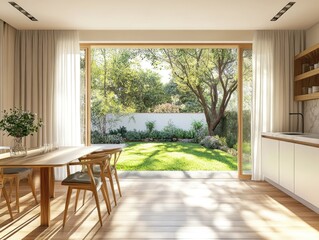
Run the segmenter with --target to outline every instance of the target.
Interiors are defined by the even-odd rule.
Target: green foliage
[[[126,136],[127,130],[125,126],[123,126],[119,127],[120,128],[114,130],[110,130],[109,133],[111,135],[118,135],[118,134],[123,138],[127,137]]]
[[[149,112],[155,106],[166,102],[168,98],[164,91],[164,86],[160,79],[160,75],[154,71],[146,70],[141,67],[141,60],[137,54],[137,50],[131,49],[117,49],[93,48],[91,54],[92,58],[91,69],[91,100],[92,122],[93,126],[101,132],[106,133],[106,126],[109,125],[105,116],[107,113],[120,114],[124,114],[136,112]]]
[[[145,57],[152,61],[155,67],[163,63],[168,64],[173,74],[174,83],[176,83],[180,92],[189,92],[191,95],[196,96],[197,101],[201,106],[203,111],[209,114],[205,114],[209,134],[212,135],[213,131],[219,123],[227,107],[232,94],[237,88],[237,49],[224,48],[204,49],[200,48],[198,49],[149,49],[144,51]],[[174,85],[171,85],[170,90],[173,90]]]
[[[43,124],[42,119],[39,118],[36,122],[36,114],[31,112],[25,111],[20,107],[21,108],[14,108],[9,110],[9,112],[5,110],[3,112],[3,117],[1,121],[0,122],[0,130],[7,132],[8,136],[19,137],[24,137],[34,133],[38,131],[38,130]]]
[[[116,134],[104,134],[97,131],[92,131],[91,134],[91,140],[92,144],[116,144],[123,143],[124,141],[124,140],[120,133]]]
[[[169,103],[176,108],[178,107],[178,112],[189,113],[200,113],[204,110],[198,101],[198,100],[192,91],[188,89],[180,89],[177,84],[173,78],[164,86],[164,90],[166,95],[170,96]]]
[[[122,134],[110,135],[112,134],[108,135],[107,135],[106,139],[106,143],[113,144],[119,144],[124,142],[124,140],[121,135]]]
[[[179,113],[180,111],[180,107],[174,104],[170,103],[164,103],[162,104],[156,105],[153,110],[154,113]]]
[[[152,133],[152,132],[155,128],[155,121],[148,121],[145,123],[147,130],[147,131],[149,134]]]
[[[237,138],[238,126],[238,113],[234,111],[230,111],[232,112],[226,112],[225,117],[223,117],[220,123],[217,127],[214,132],[215,135],[218,135],[226,138],[227,145],[229,148],[233,148],[237,142],[238,136]],[[243,114],[243,141],[248,142],[250,142],[251,136],[251,115],[250,111],[244,109]]]
[[[194,120],[191,125],[192,125],[191,131],[193,134],[193,138],[194,142],[199,143],[204,137],[208,135],[207,127],[205,125],[202,121],[198,121]]]
[[[139,143],[135,142],[133,143],[127,143],[127,146],[124,151],[119,160],[117,167],[119,170],[134,171],[142,171],[146,170],[151,171],[160,170],[164,171],[175,170],[183,170],[181,171],[193,170],[226,171],[237,170],[237,162],[235,157],[223,151],[207,149],[197,144],[176,142],[172,143]]]
[[[143,139],[147,138],[147,133],[144,131],[140,131],[134,130],[132,131],[128,131],[126,134],[126,140],[129,141],[133,141],[133,142],[145,140]]]
[[[206,136],[205,138],[200,141],[200,145],[201,145],[209,149],[220,149],[223,145],[221,141],[217,137],[213,136]]]

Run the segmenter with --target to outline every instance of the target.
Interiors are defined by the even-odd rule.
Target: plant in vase
[[[36,119],[36,114],[31,112],[25,111],[21,108],[13,108],[8,111],[4,110],[2,119],[0,121],[0,130],[6,132],[8,136],[14,137],[14,141],[11,150],[11,155],[26,155],[26,147],[22,143],[22,138],[29,135],[33,135],[33,133],[37,132],[39,128],[43,125],[42,119]]]

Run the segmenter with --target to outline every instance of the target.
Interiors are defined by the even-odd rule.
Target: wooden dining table
[[[1,154],[0,159],[0,168],[36,168],[40,169],[40,194],[41,198],[40,203],[40,225],[46,227],[50,225],[50,198],[54,196],[54,173],[53,168],[58,167],[64,166],[72,161],[97,150],[104,148],[103,145],[99,145],[95,146],[67,147],[61,147],[55,150],[48,152],[44,153],[41,151],[32,151],[28,152],[27,156],[17,157],[10,157],[9,155]]]

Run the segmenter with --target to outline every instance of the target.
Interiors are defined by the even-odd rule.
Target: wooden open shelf
[[[315,64],[319,64],[319,43],[318,43],[295,56],[294,67],[295,73],[294,71],[295,76],[294,83],[295,101],[306,101],[310,100],[319,99],[319,92],[308,94],[303,94],[305,89],[304,88],[308,89],[314,86],[319,86],[319,68],[318,68],[304,72],[303,65],[306,64],[310,66],[314,67]]]
[[[319,92],[314,93],[301,95],[296,95],[295,97],[295,101],[306,101],[310,100],[319,99]]]
[[[295,60],[305,57],[308,58],[309,56],[310,55],[315,52],[318,51],[319,51],[319,43],[313,46],[308,48],[295,56]]]
[[[296,76],[295,79],[295,81],[299,81],[302,80],[315,76],[319,74],[319,68],[312,70]]]

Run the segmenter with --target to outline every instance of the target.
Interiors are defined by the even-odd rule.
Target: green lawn
[[[128,143],[123,152],[118,163],[117,168],[119,170],[135,171],[140,170],[199,170],[222,171],[237,170],[237,158],[223,151],[206,149],[198,144],[174,142],[160,143],[153,143],[135,142],[133,143]]]

